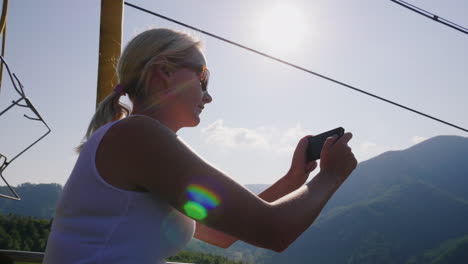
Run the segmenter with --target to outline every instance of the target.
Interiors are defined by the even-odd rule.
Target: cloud
[[[362,151],[367,152],[373,151],[372,150],[377,148],[377,144],[372,142],[363,142],[365,143],[361,143],[360,147]]]
[[[289,153],[294,151],[298,141],[304,136],[310,133],[302,128],[301,124],[297,124],[294,128],[289,128],[282,132],[274,127],[260,127],[251,129],[249,128],[241,128],[229,127],[224,124],[224,120],[217,120],[202,130],[204,141],[210,144],[232,149],[247,149],[267,151],[271,151],[277,153]]]
[[[423,141],[428,140],[426,139],[428,138],[419,136],[415,136],[412,138],[412,142],[415,144],[421,143]]]
[[[367,141],[365,141],[359,144],[359,148],[356,150],[352,149],[359,161],[364,161],[379,155],[389,150],[389,147],[377,144],[373,142]]]
[[[203,136],[206,142],[211,144],[218,145],[223,147],[232,148],[250,147],[253,148],[265,148],[268,144],[268,140],[266,136],[261,134],[261,129],[257,129],[257,131],[244,128],[231,128],[225,126],[223,120],[217,120],[206,128],[202,129]]]

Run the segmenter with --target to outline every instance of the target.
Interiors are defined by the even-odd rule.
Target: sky
[[[129,2],[263,52],[460,126],[468,129],[468,36],[410,11],[388,0],[299,0],[277,1],[173,0],[169,1],[129,0]],[[123,45],[141,31],[154,27],[167,27],[193,34],[203,41],[211,76],[209,89],[214,101],[207,105],[201,116],[201,122],[197,127],[180,129],[178,135],[201,156],[241,184],[273,183],[283,176],[289,168],[294,148],[303,136],[317,134],[341,126],[355,135],[349,144],[360,163],[387,151],[402,150],[435,136],[452,135],[467,137],[467,133],[412,113],[314,76],[134,9],[124,6]],[[9,165],[2,175],[14,186],[24,182],[65,184],[78,156],[73,149],[82,140],[95,108],[99,44],[100,0],[73,1],[53,0],[16,0],[9,2],[5,59],[24,85],[26,93],[51,128],[51,133]],[[41,123],[23,118],[29,111],[16,106],[0,117],[0,153],[10,158],[47,131]],[[407,0],[412,4],[468,28],[468,2],[463,0]],[[0,93],[0,110],[18,98],[5,75]]]

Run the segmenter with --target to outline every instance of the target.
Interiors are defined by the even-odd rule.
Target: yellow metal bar
[[[8,6],[8,0],[3,0],[3,5],[2,12],[0,20],[0,35],[2,35],[2,45],[1,54],[3,58],[5,54],[6,36],[6,21]],[[0,69],[0,92],[1,90],[2,81],[3,71],[3,64],[1,64]]]
[[[5,27],[6,23],[6,19],[8,6],[8,0],[4,0],[3,2],[2,15],[1,13],[0,24],[0,34],[4,32],[3,31]]]
[[[98,76],[98,81],[96,105],[103,100],[106,96],[112,92],[113,88],[116,84],[115,70],[114,66],[121,53],[122,30],[123,22],[123,14],[124,0],[101,0],[101,13],[100,32],[99,53]]]

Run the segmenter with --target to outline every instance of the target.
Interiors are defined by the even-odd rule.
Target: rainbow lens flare
[[[188,216],[197,220],[201,220],[207,217],[208,214],[206,209],[203,206],[196,202],[189,201],[184,205],[184,209]]]
[[[190,201],[187,202],[184,206],[184,210],[188,216],[198,220],[201,220],[207,217],[208,213],[208,210],[212,209],[216,207],[220,204],[220,198],[215,194],[211,191],[205,187],[197,184],[190,184],[187,189],[187,195]]]

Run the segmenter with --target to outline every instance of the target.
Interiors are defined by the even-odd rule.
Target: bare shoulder
[[[271,236],[271,232],[274,221],[266,224],[265,219],[276,219],[271,216],[271,205],[262,200],[223,172],[204,160],[180,139],[176,134],[159,122],[146,117],[133,117],[116,124],[109,133],[106,156],[108,164],[112,166],[114,172],[125,177],[127,184],[145,189],[181,212],[208,226],[239,238],[247,242],[257,245],[266,243],[267,238]]]
[[[180,141],[175,133],[158,121],[149,117],[143,116],[134,116],[116,123],[108,132],[108,137],[114,146],[118,146],[122,154],[125,154],[127,161],[140,160],[143,158],[144,160],[151,159],[153,163],[155,158],[163,153],[165,149]],[[139,165],[137,164],[127,163],[130,165]],[[152,153],[152,157],[148,156]]]
[[[138,186],[143,189],[153,192],[165,198],[174,197],[164,193],[167,192],[177,193],[181,191],[187,183],[189,177],[187,173],[190,170],[195,170],[194,166],[200,162],[201,158],[195,153],[172,131],[160,122],[149,117],[143,116],[133,116],[117,123],[109,130],[103,142],[103,146],[107,149],[106,156],[112,163],[114,168],[114,172],[121,175],[129,185]]]
[[[175,139],[176,135],[166,127],[157,121],[148,117],[142,116],[135,116],[120,121],[112,126],[107,132],[99,145],[96,155],[96,166],[102,178],[115,187],[126,190],[133,190],[148,191],[146,187],[141,186],[135,182],[134,174],[140,164],[134,162],[142,160],[146,155],[151,147],[156,142],[171,137]]]

